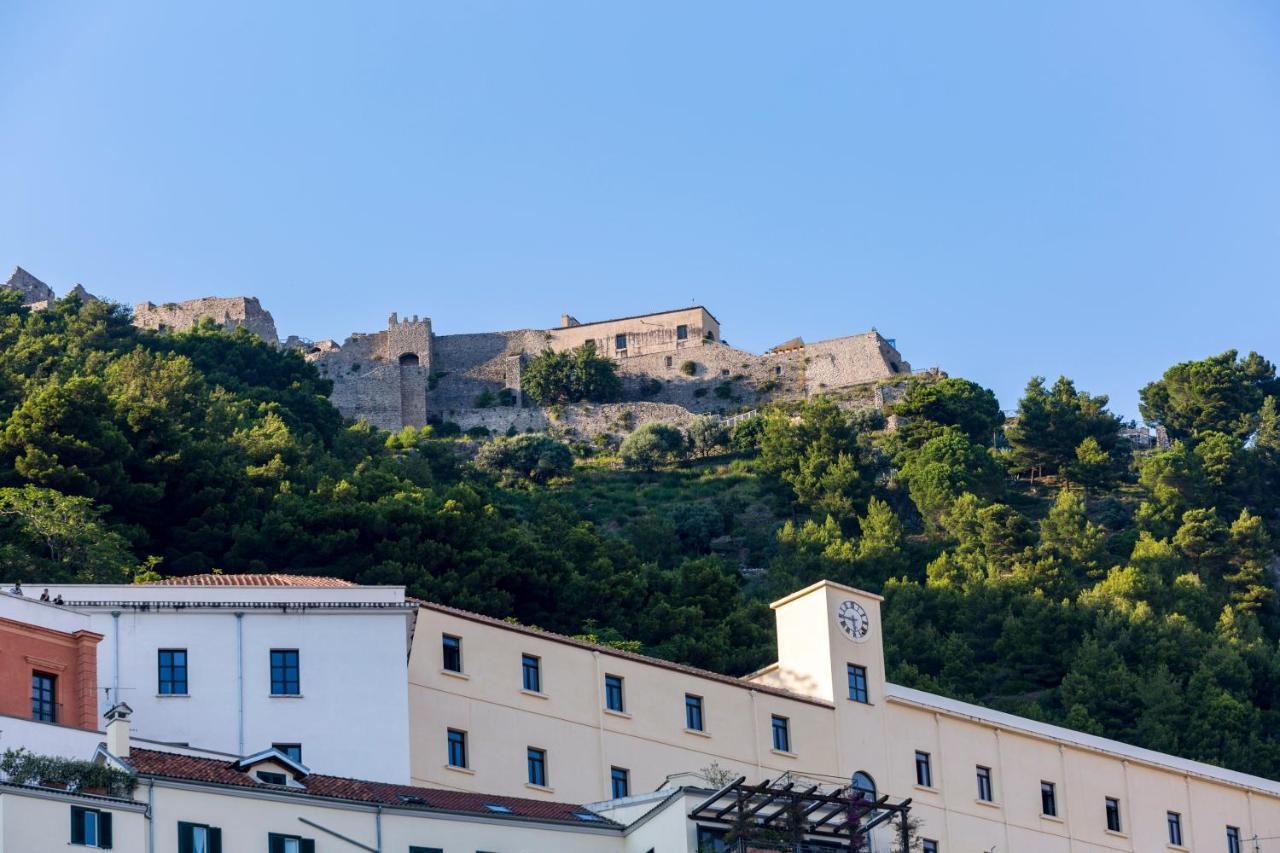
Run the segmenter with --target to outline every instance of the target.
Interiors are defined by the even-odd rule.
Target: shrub
[[[79,760],[34,754],[23,748],[6,750],[0,757],[0,772],[9,783],[21,785],[61,784],[68,790],[98,792],[117,797],[128,797],[136,786],[136,779],[131,773],[87,760]]]
[[[710,455],[716,448],[724,446],[728,440],[728,433],[718,419],[704,416],[693,420],[687,428],[688,441],[692,450],[696,455],[704,457]]]
[[[694,376],[697,372],[697,365],[694,361],[688,360],[682,363],[679,368],[682,373],[688,376]]]
[[[715,387],[714,392],[716,397],[722,399],[727,399],[731,397],[733,392],[733,388],[731,382],[722,382]]]
[[[659,380],[650,377],[641,381],[639,389],[639,393],[641,397],[651,397],[662,391],[662,384]]]
[[[476,439],[488,437],[491,433],[490,429],[482,425],[477,425],[466,430],[466,436]]]
[[[699,387],[694,390],[693,395],[695,398],[699,398],[707,396],[708,390],[706,387]]]
[[[579,401],[606,402],[615,400],[620,396],[621,386],[614,361],[597,355],[593,344],[589,342],[574,350],[567,352],[546,351],[533,358],[524,368],[522,375],[522,387],[534,401],[542,405]]]
[[[474,398],[473,405],[476,408],[487,408],[494,407],[497,403],[497,398],[491,389],[486,388]]]
[[[667,424],[651,423],[641,427],[627,437],[623,442],[620,450],[623,463],[630,468],[649,470],[668,463],[684,450],[684,435],[675,427]]]
[[[519,481],[544,482],[554,477],[567,475],[573,468],[573,458],[570,449],[563,443],[544,435],[535,433],[497,439],[481,448],[477,454],[475,464],[481,469],[496,474],[508,483]]]
[[[517,405],[517,397],[513,389],[504,387],[497,393],[497,404],[504,407],[511,407]]]

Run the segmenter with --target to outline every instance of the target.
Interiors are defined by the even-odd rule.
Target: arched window
[[[875,783],[872,777],[864,771],[859,771],[852,775],[851,783],[853,788],[863,794],[870,801],[875,801],[877,797],[877,792]]]
[[[399,358],[399,364],[402,366],[418,366],[420,363],[418,355],[414,353],[404,353]]]

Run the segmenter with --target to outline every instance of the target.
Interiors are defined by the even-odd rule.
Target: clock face
[[[862,642],[868,638],[871,626],[868,614],[862,606],[853,600],[845,600],[838,607],[836,617],[837,623],[845,635],[850,639],[856,642]]]

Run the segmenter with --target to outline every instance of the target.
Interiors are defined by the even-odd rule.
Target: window
[[[449,766],[463,768],[467,768],[467,753],[466,732],[454,729],[447,729],[447,758]]]
[[[71,821],[70,844],[106,849],[112,848],[112,815],[108,812],[72,806],[71,811]]]
[[[299,651],[295,650],[271,650],[270,654],[271,674],[271,695],[300,695],[299,658]]]
[[[543,787],[548,787],[546,751],[540,748],[528,747],[527,754],[528,782],[533,785]]]
[[[626,768],[611,767],[611,793],[613,798],[616,799],[629,796],[629,772]]]
[[[685,324],[681,324],[676,326],[676,336],[677,340],[688,340],[688,326]]]
[[[1227,853],[1241,853],[1240,838],[1240,832],[1238,828],[1233,826],[1226,826],[1227,848]]]
[[[922,839],[922,853],[938,853],[939,847],[936,841],[929,839]]]
[[[606,708],[620,713],[625,712],[624,703],[623,678],[615,675],[605,675],[605,688]]]
[[[284,773],[280,773],[267,771],[257,771],[256,775],[259,781],[265,784],[278,785],[285,786],[288,782],[288,778]]]
[[[1122,831],[1121,825],[1119,799],[1108,797],[1105,799],[1106,821],[1106,826],[1109,831],[1118,833]]]
[[[849,698],[854,701],[862,703],[869,703],[869,697],[865,667],[853,664],[848,664],[848,678]]]
[[[163,695],[188,695],[187,670],[187,651],[183,649],[159,649],[158,654],[158,694]]]
[[[772,739],[773,749],[782,752],[790,752],[789,719],[785,717],[777,715],[773,715],[771,719],[772,731]]]
[[[50,722],[57,722],[56,687],[56,676],[38,672],[32,672],[32,720]]]
[[[670,368],[673,366],[673,357],[669,356],[665,356],[665,367]]]
[[[522,656],[522,689],[533,692],[541,693],[540,657],[526,654]]]
[[[619,350],[623,350],[627,349],[627,335],[624,333],[615,335],[615,349]]]
[[[315,840],[302,838],[296,836],[268,833],[268,853],[315,853]]]
[[[1173,812],[1167,812],[1168,840],[1171,845],[1182,846],[1182,838],[1181,817],[1179,813]]]
[[[704,731],[704,718],[703,697],[691,694],[685,694],[686,728],[693,731]]]
[[[982,766],[976,766],[976,772],[978,799],[983,801],[990,802],[994,801],[990,768]]]
[[[874,802],[877,797],[877,789],[873,778],[867,773],[863,771],[859,771],[854,773],[851,779],[851,785],[854,790],[860,792],[863,796],[865,802]]]
[[[178,853],[221,853],[221,832],[219,828],[211,827],[206,825],[183,822],[179,822],[177,826],[178,834]]]
[[[409,853],[444,853],[443,848],[430,847],[412,846],[409,847]]]
[[[915,755],[916,785],[932,788],[931,763],[930,754],[926,752],[916,751]]]
[[[462,669],[461,638],[446,634],[442,636],[443,669],[447,671],[461,673]]]
[[[1049,816],[1056,816],[1056,791],[1054,783],[1042,781],[1041,786],[1042,814]]]
[[[300,743],[273,743],[272,748],[277,750],[292,760],[300,764],[302,763],[302,748]]]

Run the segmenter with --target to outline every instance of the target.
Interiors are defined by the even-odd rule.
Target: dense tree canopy
[[[580,401],[607,402],[618,398],[621,386],[614,361],[597,355],[593,344],[588,342],[573,351],[547,350],[537,355],[524,367],[521,377],[522,388],[535,402],[545,405]]]
[[[882,417],[827,398],[775,407],[738,424],[728,444],[715,422],[635,430],[623,443],[632,473],[608,449],[576,441],[577,465],[562,441],[534,434],[484,443],[444,438],[430,428],[389,434],[342,422],[327,400],[329,386],[300,356],[268,346],[246,332],[227,335],[208,327],[170,336],[134,329],[118,306],[65,300],[36,313],[0,293],[0,574],[33,584],[66,579],[111,580],[208,571],[283,570],[405,585],[411,594],[722,671],[745,673],[769,662],[774,651],[769,601],[823,577],[882,592],[887,664],[893,681],[1271,777],[1280,774],[1280,624],[1274,576],[1280,520],[1280,429],[1272,367],[1256,355],[1239,361],[1234,353],[1177,366],[1144,390],[1144,416],[1163,423],[1178,441],[1131,457],[1104,399],[1077,390],[1069,379],[1031,382],[1006,437],[991,392],[959,379],[909,386],[896,412],[905,422],[899,432],[885,432]],[[554,359],[572,391],[548,392],[552,400],[590,397],[572,371],[595,357],[580,351]]]

